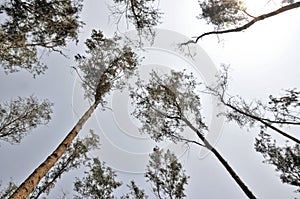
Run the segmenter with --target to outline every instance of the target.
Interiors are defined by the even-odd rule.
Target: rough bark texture
[[[10,198],[11,199],[26,199],[32,191],[33,191],[40,181],[46,174],[54,165],[64,153],[69,146],[70,146],[72,142],[79,132],[85,123],[97,107],[100,102],[101,101],[97,100],[90,107],[80,119],[77,123],[65,138],[62,142],[44,162],[37,168],[34,171],[19,187],[13,194]]]

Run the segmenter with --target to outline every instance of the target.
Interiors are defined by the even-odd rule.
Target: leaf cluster
[[[199,85],[195,80],[192,74],[187,74],[185,72],[177,72],[172,70],[170,75],[161,75],[154,71],[151,73],[149,83],[147,83],[141,80],[137,82],[137,89],[131,92],[131,96],[136,107],[136,108],[132,114],[141,121],[142,125],[141,131],[149,134],[155,141],[163,141],[165,136],[175,142],[181,141],[183,137],[180,134],[186,126],[185,120],[189,120],[200,130],[206,130],[207,128],[201,115],[201,103],[199,95],[196,93]]]
[[[174,198],[178,199],[183,198],[186,196],[184,192],[185,188],[184,187],[187,183],[188,177],[184,173],[182,166],[178,161],[175,155],[170,152],[169,150],[165,153],[161,150],[155,146],[153,153],[150,155],[150,159],[145,176],[149,180],[146,180],[151,182],[153,191],[159,199],[166,198]]]
[[[123,15],[128,20],[133,24],[140,35],[143,35],[152,37],[155,35],[154,28],[156,26],[160,23],[160,21],[162,14],[160,11],[156,2],[156,0],[114,0],[115,6],[111,8],[112,12],[112,13],[115,17],[119,15],[118,20],[119,22]]]
[[[150,160],[147,166],[145,175],[147,182],[151,183],[153,191],[157,198],[161,199],[164,198],[185,198],[185,186],[189,177],[185,175],[182,165],[177,160],[176,156],[169,151],[165,152],[157,147],[155,147],[152,154],[150,154]],[[76,198],[92,198],[96,199],[109,198],[115,198],[113,191],[122,185],[122,183],[117,181],[115,172],[110,168],[96,158],[94,158],[93,161],[88,164],[89,171],[85,172],[85,176],[81,179],[77,178],[74,184],[74,189],[77,193]],[[129,188],[130,192],[122,196],[121,199],[145,199],[150,198],[146,195],[144,190],[139,188],[133,180],[127,187]]]
[[[120,88],[124,86],[125,82],[123,77],[128,77],[132,75],[138,64],[138,57],[129,46],[125,45],[121,45],[119,42],[120,38],[116,36],[111,39],[105,38],[102,32],[100,31],[93,30],[92,34],[91,39],[87,39],[85,43],[88,49],[86,52],[87,56],[81,55],[79,54],[75,56],[79,68],[83,75],[83,81],[82,85],[85,90],[85,97],[92,100],[95,98],[95,100],[103,100],[103,96],[113,89]]]
[[[12,144],[19,143],[24,136],[30,131],[40,125],[45,125],[50,121],[52,112],[52,104],[48,100],[44,100],[40,102],[35,96],[31,96],[29,97],[23,97],[25,98],[18,97],[17,99],[13,100],[9,103],[0,104],[0,139],[8,142]]]
[[[274,165],[276,167],[276,171],[280,173],[280,178],[283,183],[286,183],[297,187],[297,191],[300,192],[300,147],[298,143],[293,146],[285,145],[287,146],[277,146],[276,140],[271,140],[271,136],[263,132],[259,133],[259,138],[256,138],[255,147],[256,151],[262,154],[265,159],[264,162],[270,164]]]
[[[47,67],[46,65],[40,62],[38,55],[38,47],[44,48],[50,51],[59,51],[58,48],[65,46],[67,41],[70,40],[77,41],[79,28],[84,24],[79,19],[79,13],[82,8],[82,0],[67,0],[63,1],[59,0],[29,0],[25,1],[21,0],[12,0],[10,1],[5,1],[0,7],[0,14],[5,20],[0,26],[0,64],[3,66],[6,73],[16,72],[23,68],[33,74],[33,76],[43,73]]]
[[[78,193],[75,197],[76,199],[87,198],[99,199],[104,198],[111,199],[115,198],[113,195],[113,191],[120,186],[121,186],[121,182],[116,181],[115,179],[116,175],[112,169],[108,167],[107,167],[96,158],[94,158],[92,164],[91,161],[88,165],[89,171],[85,172],[85,176],[81,179],[77,178],[74,183],[74,190]]]
[[[248,102],[239,96],[231,96],[227,93],[228,85],[228,73],[227,68],[223,68],[225,69],[217,75],[218,79],[217,83],[213,86],[208,86],[206,92],[217,97],[220,103],[224,104],[228,109],[224,113],[220,113],[227,117],[228,121],[234,121],[241,127],[246,127],[244,126],[253,127],[257,123],[262,124],[263,129],[266,125],[269,127],[272,125],[286,126],[295,125],[300,125],[300,109],[299,111],[300,103],[300,92],[296,89],[289,89],[285,90],[284,94],[279,96],[270,95],[268,100],[265,102],[261,100],[255,100]]]
[[[202,12],[199,16],[200,19],[204,19],[206,20],[208,24],[212,24],[215,25],[219,30],[219,28],[223,28],[229,25],[233,25],[236,26],[248,19],[248,16],[244,13],[245,9],[245,8],[242,1],[240,0],[205,0],[203,1],[199,1],[199,4],[202,10]]]

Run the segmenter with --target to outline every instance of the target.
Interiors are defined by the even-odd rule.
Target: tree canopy
[[[19,97],[16,99],[6,103],[0,104],[0,139],[4,141],[8,142],[12,144],[20,143],[22,138],[27,134],[33,129],[41,125],[46,125],[51,120],[52,108],[52,103],[47,100],[40,101],[34,95],[29,97]]]
[[[62,53],[61,48],[67,45],[67,41],[78,41],[78,33],[79,29],[83,24],[79,19],[79,14],[82,8],[82,0],[65,0],[67,1],[53,0],[49,1],[45,0],[32,0],[28,1],[18,0],[11,0],[9,1],[4,1],[0,6],[0,15],[3,20],[0,25],[0,63],[6,73],[16,72],[22,69],[26,70],[34,76],[44,73],[47,67],[45,64],[40,61],[41,50],[55,51]]]
[[[218,74],[219,80],[215,85],[200,84],[191,72],[171,70],[170,75],[152,71],[149,83],[138,77],[137,88],[130,93],[135,110],[132,115],[142,123],[141,133],[148,133],[154,141],[159,142],[168,139],[176,143],[183,142],[189,146],[193,144],[210,150],[214,156],[246,195],[250,198],[257,198],[250,189],[215,146],[211,145],[205,136],[211,130],[202,109],[201,94],[215,96],[219,102],[227,108],[221,115],[243,127],[260,133],[256,136],[254,148],[264,158],[263,162],[272,165],[282,182],[295,187],[300,191],[299,165],[300,161],[299,136],[290,129],[300,126],[300,92],[297,86],[285,89],[281,95],[270,94],[267,100],[248,100],[238,95],[229,95],[228,82],[229,75],[226,69]],[[74,198],[117,198],[114,191],[123,184],[117,177],[117,173],[99,158],[90,156],[89,152],[99,147],[99,137],[94,133],[82,139],[76,137],[98,106],[106,107],[106,98],[113,90],[125,88],[129,77],[140,74],[135,73],[141,59],[132,47],[118,36],[120,27],[116,27],[116,33],[110,37],[106,37],[103,31],[93,29],[91,37],[84,42],[87,49],[84,53],[74,51],[75,63],[73,68],[81,81],[85,98],[89,99],[90,106],[69,132],[53,151],[19,187],[13,182],[9,182],[7,188],[0,191],[0,198],[37,198],[48,195],[59,179],[68,172],[79,167],[84,169],[84,178],[77,177],[74,182]],[[70,42],[83,42],[78,38],[85,33],[79,31],[84,24],[79,15],[85,3],[81,0],[5,0],[0,3],[0,63],[6,74],[24,70],[35,76],[45,73],[48,66],[41,59],[45,52],[55,52],[67,57],[64,53]],[[239,0],[198,0],[201,11],[196,17],[204,21],[213,28],[212,31],[206,32],[183,44],[196,43],[208,35],[217,35],[243,31],[258,22],[300,7],[300,3],[293,0],[281,0],[276,10],[255,16],[247,10],[246,4]],[[52,103],[48,100],[39,100],[34,95],[0,103],[0,140],[13,144],[20,143],[23,137],[38,126],[48,124],[52,116]],[[171,151],[164,151],[155,146],[144,175],[151,188],[151,193],[158,198],[183,198],[187,196],[186,189],[188,179],[183,166]],[[123,18],[137,30],[140,43],[143,38],[155,40],[155,29],[164,19],[164,14],[160,7],[160,0],[113,0],[109,10],[119,26]],[[133,180],[126,186],[129,192],[122,195],[121,199],[138,198],[149,198],[149,190],[145,189]],[[186,136],[185,129],[190,129],[195,135],[196,139]]]

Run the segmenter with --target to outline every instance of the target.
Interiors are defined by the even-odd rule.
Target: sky
[[[66,51],[70,59],[54,54],[46,54],[42,57],[49,67],[45,74],[33,79],[29,73],[22,72],[6,75],[0,68],[0,96],[1,102],[8,101],[19,96],[28,96],[33,94],[41,98],[47,98],[54,103],[54,112],[52,121],[47,126],[38,128],[25,137],[21,144],[13,145],[4,142],[0,142],[0,179],[4,185],[11,177],[15,182],[20,183],[52,152],[73,126],[86,109],[89,103],[84,99],[75,73],[71,68],[74,64],[73,57],[75,53],[84,51],[83,41],[90,35],[92,29],[99,29],[109,36],[113,35],[116,27],[107,7],[109,1],[90,0],[85,2],[82,14],[82,19],[86,24],[80,34],[80,43],[76,46],[71,44]],[[198,44],[207,62],[218,70],[221,63],[230,64],[230,92],[233,96],[237,94],[249,100],[256,99],[265,99],[271,94],[279,94],[283,89],[299,87],[300,64],[299,47],[300,24],[297,20],[299,16],[299,8],[260,22],[240,33],[234,33],[220,36],[218,40],[217,36],[209,36],[200,40]],[[294,187],[282,184],[273,166],[262,163],[263,157],[254,151],[254,143],[257,133],[255,129],[240,129],[236,124],[224,122],[215,146],[258,198],[297,198]],[[145,158],[155,143],[151,142],[146,135],[140,135],[135,131],[126,130],[122,123],[127,114],[120,116],[121,112],[103,111],[99,108],[85,126],[80,134],[81,138],[92,128],[99,134],[103,151],[92,153],[91,156],[97,156],[115,169],[119,177],[125,184],[134,178],[149,194],[152,187],[144,182],[143,173],[141,173],[143,162],[136,162],[135,168],[131,163],[131,158],[140,157]],[[187,198],[245,198],[244,194],[214,156],[209,155],[199,159],[200,148],[193,146],[184,154],[180,146],[174,146],[167,142],[159,145],[165,148],[173,148],[180,149],[177,153],[187,173],[190,177],[187,189]],[[201,12],[197,1],[164,0],[160,2],[161,10],[165,13],[159,26],[161,30],[171,31],[189,38],[214,29],[195,17]],[[178,69],[183,65],[194,71],[195,66],[178,54],[157,47],[151,48],[143,65],[147,67],[172,68]],[[72,179],[76,176],[82,176],[82,170],[65,175],[57,184],[51,198],[59,197],[62,189],[72,197]],[[249,1],[253,12],[259,12],[257,5],[262,6],[262,10],[279,5],[272,1],[270,5],[258,0]],[[107,100],[123,102],[126,97],[115,94]],[[122,23],[119,27],[120,33],[133,30]],[[200,72],[197,77],[202,78],[205,71],[202,66],[196,65]],[[202,103],[209,113],[214,104]],[[134,119],[128,116],[133,125],[138,125]],[[116,192],[120,194],[126,190],[122,188]],[[112,159],[123,160],[116,164]],[[119,154],[121,148],[127,154]],[[130,105],[126,106],[130,112]]]

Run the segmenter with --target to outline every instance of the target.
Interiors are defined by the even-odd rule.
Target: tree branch
[[[248,28],[257,22],[273,16],[277,15],[286,11],[300,7],[300,1],[282,7],[276,10],[266,14],[261,15],[257,17],[254,17],[253,20],[252,20],[244,25],[236,28],[218,31],[213,31],[204,33],[197,37],[196,38],[195,40],[191,40],[184,43],[182,44],[185,45],[192,43],[196,43],[202,38],[205,36],[211,35],[213,34],[217,35],[234,32],[239,32],[244,30]]]
[[[232,109],[240,114],[241,114],[257,121],[269,128],[277,132],[285,137],[290,139],[299,144],[300,144],[300,140],[295,137],[292,136],[276,127],[270,124],[263,119],[254,115],[252,115],[249,113],[245,112],[234,106],[229,103],[228,103],[221,99],[223,104],[228,107]]]

